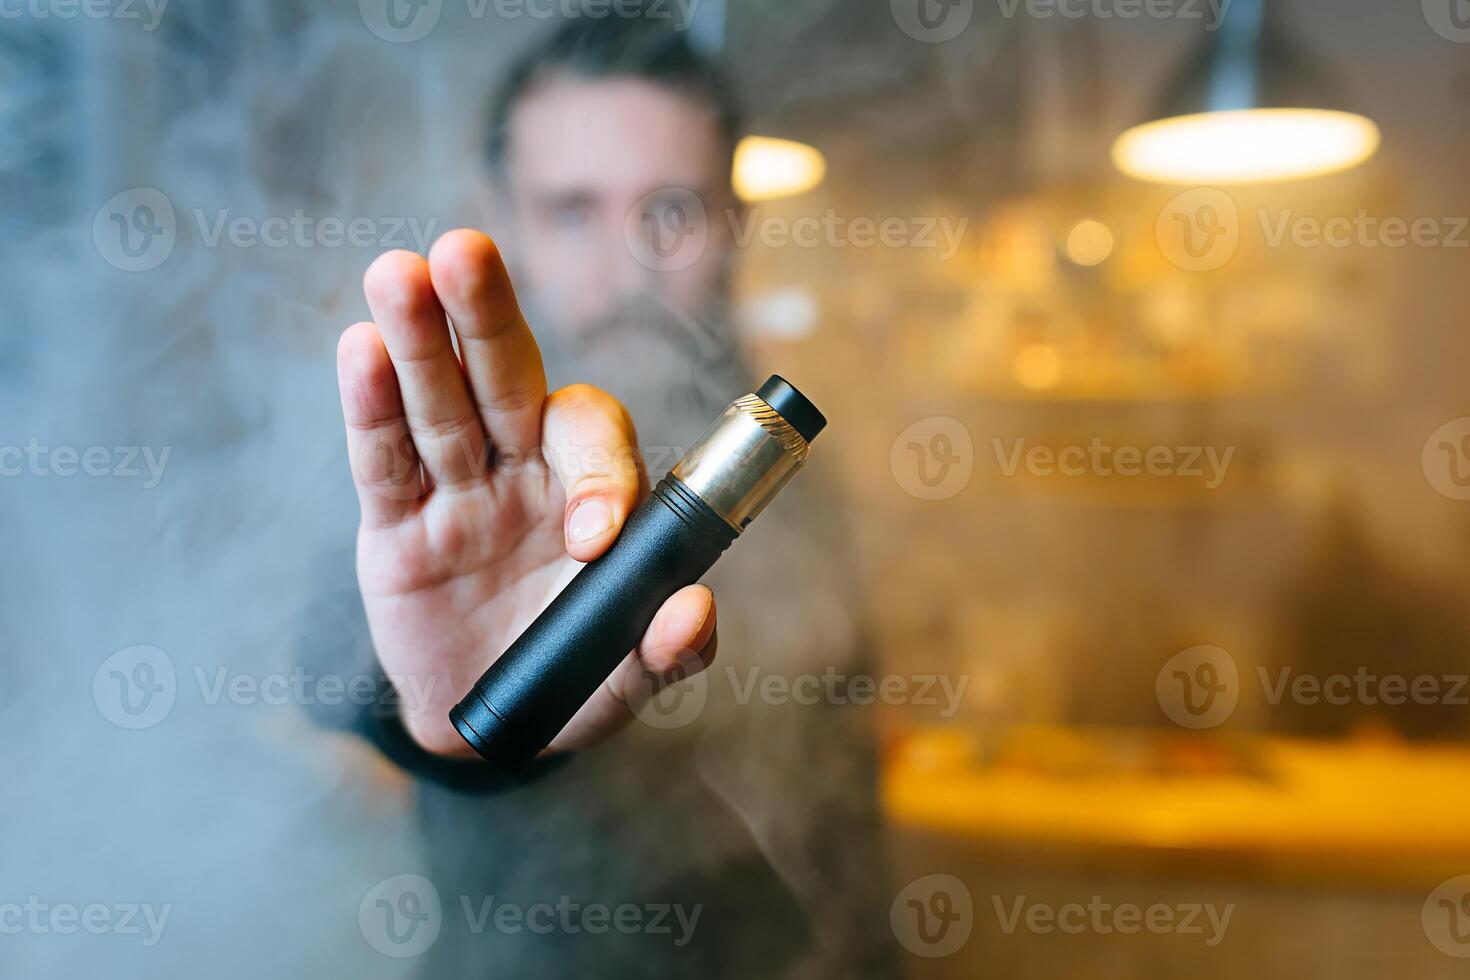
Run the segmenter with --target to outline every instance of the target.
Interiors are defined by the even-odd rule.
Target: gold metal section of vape
[[[676,465],[671,473],[713,508],[737,532],[743,531],[796,473],[809,455],[808,441],[765,401],[753,394],[745,394],[729,405]]]

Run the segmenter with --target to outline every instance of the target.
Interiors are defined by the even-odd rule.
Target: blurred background
[[[847,529],[869,663],[837,667],[870,728],[883,850],[848,854],[882,898],[875,931],[892,938],[894,974],[913,977],[1464,976],[1470,943],[1470,402],[1462,375],[1470,354],[1470,9],[1460,0],[1381,4],[1357,0],[692,0],[669,11],[733,81],[749,135],[735,155],[733,343],[755,371],[792,378],[833,421],[810,465]],[[359,897],[423,850],[401,780],[345,775],[366,745],[323,730],[289,693],[283,710],[209,691],[238,674],[284,676],[312,661],[298,640],[304,615],[330,633],[362,618],[349,576],[322,606],[323,556],[350,549],[355,522],[331,357],[340,328],[365,316],[360,274],[386,246],[423,250],[443,230],[492,220],[481,147],[485,101],[515,54],[556,26],[559,4],[119,2],[26,1],[0,6],[0,348],[5,456],[0,618],[8,641],[0,729],[13,750],[0,902],[169,903],[173,920],[152,946],[82,930],[0,928],[0,960],[33,977],[104,961],[120,976],[217,962],[226,973],[413,975],[412,962],[377,955],[357,918]],[[173,707],[169,724],[120,722],[103,706],[108,662],[152,685],[157,655],[163,651]],[[264,218],[317,222],[270,245]]]

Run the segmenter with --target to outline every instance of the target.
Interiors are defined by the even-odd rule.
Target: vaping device
[[[455,728],[481,756],[504,771],[517,772],[543,750],[641,639],[659,608],[675,591],[697,581],[805,463],[811,442],[827,423],[823,415],[793,386],[774,374],[756,391],[732,402],[628,519],[610,550],[584,567],[449,713]]]

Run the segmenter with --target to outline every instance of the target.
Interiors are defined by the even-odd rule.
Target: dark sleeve
[[[394,764],[420,778],[431,781],[459,793],[477,795],[503,793],[537,780],[561,766],[569,756],[565,753],[537,759],[524,772],[513,775],[504,773],[485,761],[446,758],[426,751],[415,742],[404,726],[396,706],[397,696],[388,678],[379,676],[379,696],[358,714],[353,729],[373,744]]]
[[[398,694],[377,663],[356,581],[353,555],[348,549],[336,549],[318,559],[317,589],[302,598],[301,626],[296,640],[297,658],[302,668],[315,676],[336,676],[351,684],[367,677],[374,678],[374,694],[366,704],[360,700],[325,704],[318,700],[307,706],[312,720],[323,729],[352,732],[368,740],[391,762],[413,775],[462,794],[485,795],[509,792],[544,776],[564,763],[564,756],[547,757],[516,776],[501,773],[485,761],[445,759],[421,749],[404,728],[398,712]]]

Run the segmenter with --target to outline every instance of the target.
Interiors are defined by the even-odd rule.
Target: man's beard
[[[534,318],[535,310],[528,309],[528,318],[536,329],[551,389],[582,381],[604,389],[620,400],[633,419],[646,455],[679,455],[730,401],[751,388],[747,369],[734,346],[730,318],[724,304],[711,303],[697,315],[674,311],[655,297],[642,294],[619,300],[611,310],[596,319],[572,325],[554,325]]]

